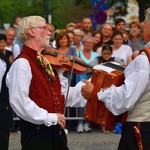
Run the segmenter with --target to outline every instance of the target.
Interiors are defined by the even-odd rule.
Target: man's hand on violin
[[[66,124],[66,119],[64,115],[62,114],[56,113],[58,119],[57,122],[61,127],[62,128],[64,129]]]
[[[86,84],[82,86],[81,91],[83,97],[88,100],[91,99],[92,93],[94,86],[90,81],[84,79],[83,82]]]

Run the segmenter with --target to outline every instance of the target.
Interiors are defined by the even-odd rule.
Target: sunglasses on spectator
[[[70,33],[74,34],[75,33],[71,30],[68,30],[65,32]]]

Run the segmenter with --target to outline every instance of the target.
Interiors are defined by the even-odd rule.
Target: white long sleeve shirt
[[[14,59],[21,53],[20,46],[18,44],[14,44],[12,48],[12,51]]]
[[[7,87],[9,88],[10,102],[11,106],[18,116],[19,116],[23,119],[34,124],[44,124],[47,126],[49,126],[57,124],[57,117],[55,113],[48,113],[46,109],[41,108],[32,100],[28,97],[29,93],[29,89],[32,77],[32,74],[31,69],[29,63],[26,59],[22,58],[20,58],[15,61],[12,65],[7,75],[6,80]],[[79,97],[78,93],[80,93],[81,86],[76,86],[75,88],[71,87],[70,86],[68,97],[66,104],[66,106],[83,107],[85,106],[87,101],[85,100],[79,101],[83,98],[76,99],[76,97]],[[61,85],[61,94],[66,96],[68,84],[68,79],[63,76],[60,69],[59,71],[58,69],[58,74],[60,79]]]
[[[117,87],[113,85],[109,88],[102,90],[97,94],[99,100],[100,100],[105,103],[105,105],[114,115],[118,115],[124,112],[129,111],[133,108],[135,104],[139,99],[144,92],[148,87],[150,83],[150,66],[148,58],[145,54],[144,52],[143,54],[135,58],[127,67],[124,72],[125,78],[124,84],[122,85],[123,86]]]
[[[1,58],[0,60],[0,91],[1,93],[2,83],[3,77],[5,73],[7,65],[6,67],[6,65],[5,60],[4,62]]]

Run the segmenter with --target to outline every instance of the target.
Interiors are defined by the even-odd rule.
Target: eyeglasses
[[[135,36],[137,35],[133,36],[130,37],[134,38],[138,38],[140,36]]]
[[[112,55],[112,53],[108,53],[102,52],[103,55]]]
[[[74,34],[75,33],[71,30],[68,30],[65,32],[70,33]]]
[[[40,29],[44,29],[47,33],[49,31],[50,32],[47,26],[43,26],[39,27],[31,27],[33,28],[37,29],[36,28]]]
[[[85,42],[83,43],[89,44],[93,44],[93,42]]]
[[[82,37],[82,35],[74,35],[77,37]]]
[[[5,43],[7,42],[4,41],[0,42],[0,44],[7,44]]]

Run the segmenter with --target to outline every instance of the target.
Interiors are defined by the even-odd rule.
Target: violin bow
[[[72,61],[72,65],[70,73],[68,80],[69,81],[68,84],[67,92],[64,106],[64,115],[66,111],[66,105],[68,98],[69,91],[71,83],[73,72],[74,65],[75,61],[76,52],[77,48],[76,46],[72,46],[74,47],[74,53]]]

